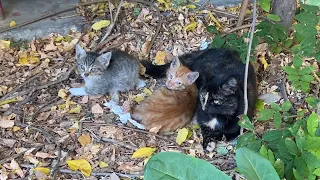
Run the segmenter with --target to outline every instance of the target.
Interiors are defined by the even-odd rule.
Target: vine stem
[[[254,0],[253,11],[253,17],[252,25],[251,29],[249,42],[247,55],[246,60],[245,72],[244,79],[244,113],[242,113],[246,115],[248,110],[248,89],[247,91],[248,81],[247,83],[248,75],[249,63],[251,54],[251,50],[252,46],[253,37],[255,30],[256,12],[256,4],[257,4],[256,0]],[[240,135],[244,134],[243,133],[243,127],[241,127],[240,131]]]

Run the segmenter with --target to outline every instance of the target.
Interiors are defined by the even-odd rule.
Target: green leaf
[[[317,0],[307,0],[306,2],[307,4],[301,4],[301,6],[305,11],[310,12],[315,14],[316,13],[319,11],[319,7],[316,6],[320,6],[320,2]],[[307,5],[308,3],[310,5]]]
[[[313,138],[315,135],[315,133],[318,127],[319,127],[319,123],[318,116],[315,112],[312,112],[310,116],[308,117],[307,122],[307,126],[308,132]]]
[[[268,160],[273,164],[275,163],[275,158],[273,153],[269,148],[268,150],[268,154],[267,152],[268,156]]]
[[[273,102],[271,104],[271,108],[275,110],[276,111],[281,111],[281,107],[277,104]]]
[[[248,132],[240,136],[237,142],[237,148],[248,145],[250,143],[255,140],[255,134],[251,132]]]
[[[286,112],[290,110],[292,106],[289,100],[285,101],[282,105],[282,109],[285,113]]]
[[[258,99],[255,104],[255,109],[259,111],[260,111],[264,109],[264,101],[262,99]]]
[[[274,52],[277,54],[278,54],[282,51],[282,47],[281,46],[277,46]]]
[[[271,11],[270,10],[270,4],[271,4],[270,0],[259,0],[259,4],[262,9],[267,12]]]
[[[217,35],[219,36],[216,36],[214,40],[212,41],[211,48],[220,48],[225,44],[226,40],[224,38],[223,39],[221,35]]]
[[[298,150],[296,144],[292,139],[288,138],[286,138],[285,141],[286,148],[288,149],[289,153],[293,155],[297,155]]]
[[[315,97],[310,97],[312,96],[306,98],[306,103],[307,101],[308,105],[314,108],[318,105],[316,104],[319,103],[319,99]]]
[[[296,168],[297,171],[300,175],[307,176],[308,174],[307,164],[305,162],[302,157],[296,157],[294,160],[294,164]]]
[[[317,175],[315,176],[320,176],[320,168],[318,168],[312,172],[314,173],[313,174]]]
[[[293,40],[292,42],[292,39],[287,39],[284,44],[286,48],[289,48],[292,44]]]
[[[211,25],[210,24],[207,28],[207,30],[209,33],[216,34],[218,33],[218,31],[216,27],[217,26]]]
[[[319,62],[320,62],[320,52],[317,52],[315,55],[315,59]],[[320,50],[320,49],[319,48],[319,50]]]
[[[304,37],[312,37],[316,35],[317,33],[317,29],[315,27],[311,26],[306,26],[302,24],[296,24],[291,27],[297,32]]]
[[[302,60],[300,56],[296,55],[293,57],[293,64],[296,69],[300,69],[301,66],[303,61]]]
[[[316,156],[311,153],[307,151],[302,151],[301,156],[308,165],[315,168],[319,168],[320,166],[320,161]]]
[[[304,75],[312,73],[312,69],[309,67],[305,67],[301,69],[299,73],[299,74]]]
[[[303,75],[302,77],[301,75],[301,80],[306,82],[310,82],[313,81],[314,77],[315,76],[309,75]]]
[[[243,147],[240,147],[236,152],[236,161],[238,168],[239,172],[244,175],[249,180],[269,179],[276,180],[280,179],[277,173],[270,163],[267,159],[265,159],[257,153],[247,148]]]
[[[284,139],[280,139],[277,145],[278,150],[282,158],[286,160],[290,160],[294,158],[293,157],[289,151],[286,146],[285,140]]]
[[[282,131],[280,130],[273,130],[266,132],[262,137],[263,140],[268,142],[277,140],[281,138],[282,136]]]
[[[314,26],[314,27],[318,24],[319,20],[319,18],[314,14],[306,12],[302,12],[304,13],[301,13],[295,16],[295,19],[299,21],[299,22],[304,24],[308,26]]]
[[[284,175],[284,165],[283,161],[282,161],[279,159],[277,159],[274,164],[274,167],[278,174],[281,179],[283,179]]]
[[[139,8],[134,8],[133,12],[134,16],[138,16],[140,13],[141,9]]]
[[[304,131],[301,127],[301,125],[297,132],[296,138],[296,142],[297,146],[300,150],[303,150],[306,142],[306,139]]]
[[[200,179],[209,180],[230,180],[232,179],[216,168],[211,164],[204,160],[189,156],[181,153],[173,152],[160,152],[152,157],[148,162],[145,167],[144,172],[144,179],[147,180],[179,180],[177,179],[190,180]]]
[[[319,137],[320,137],[320,128],[318,128],[316,132],[316,136]]]
[[[275,110],[271,109],[264,109],[262,110],[257,113],[257,118],[258,116],[257,120],[262,121],[268,120],[272,119],[275,112]]]
[[[283,69],[287,74],[294,75],[298,75],[298,74],[297,70],[293,68],[288,66],[284,66]]]
[[[296,169],[293,169],[293,173],[295,178],[297,179],[295,180],[305,180],[297,171]]]
[[[277,129],[279,129],[281,126],[281,116],[280,112],[275,112],[274,117],[274,124]]]
[[[267,148],[263,145],[262,145],[259,152],[261,156],[262,156],[267,159],[268,159],[268,152]]]
[[[253,141],[247,145],[247,149],[248,148],[256,152],[258,152],[261,147],[262,143],[260,140],[255,140]]]
[[[320,137],[308,137],[306,141],[304,149],[307,150],[316,150],[320,148],[320,142],[319,144],[320,140]]]
[[[267,18],[273,21],[277,22],[281,21],[281,18],[277,15],[273,14],[269,14],[268,13]]]
[[[254,127],[247,115],[243,114],[240,116],[240,120],[238,122],[239,126],[240,126],[247,129],[251,131],[254,131]]]

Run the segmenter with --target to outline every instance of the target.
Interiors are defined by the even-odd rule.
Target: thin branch
[[[107,31],[101,40],[99,44],[99,45],[104,43],[105,39],[110,35],[114,27],[119,15],[121,8],[123,5],[123,0],[120,0],[116,13],[114,17],[114,19],[110,26],[109,26]]]
[[[39,132],[43,134],[43,135],[49,143],[52,143],[54,140],[54,138],[51,134],[44,130],[40,128],[35,127],[31,125],[29,125],[15,121],[14,123],[16,127],[17,126],[24,128],[28,128]]]
[[[75,5],[71,7],[66,8],[59,11],[44,15],[31,20],[25,22],[18,25],[1,30],[0,33],[2,33],[8,31],[25,26],[31,24],[35,22],[37,22],[43,19],[57,15],[61,13],[62,13],[73,10],[79,7],[84,6],[88,6],[94,4],[101,3],[105,3],[109,1],[107,0],[103,0],[99,1],[96,1],[83,3]]]
[[[101,141],[110,143],[124,147],[131,150],[136,151],[138,148],[124,143],[122,142],[117,141],[113,139],[107,138],[102,137],[101,140]]]
[[[251,53],[252,44],[254,32],[255,32],[256,12],[256,0],[254,0],[253,15],[252,27],[251,28],[250,36],[248,48],[246,60],[245,72],[244,81],[244,113],[246,116],[248,109],[248,91],[247,87],[248,75],[249,64]],[[244,134],[243,133],[243,129],[241,126],[240,135]]]
[[[242,0],[242,3],[240,12],[237,23],[237,27],[242,25],[243,23],[244,18],[246,14],[247,7],[249,2],[249,0]],[[253,19],[255,22],[255,16],[253,15],[254,18]]]

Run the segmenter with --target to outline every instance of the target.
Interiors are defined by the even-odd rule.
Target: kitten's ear
[[[79,44],[76,44],[76,49],[75,47],[76,51],[76,59],[78,60],[84,58],[86,56],[86,52],[85,51]]]
[[[195,82],[199,76],[199,73],[197,72],[191,72],[187,74],[187,79],[189,84],[191,84]]]
[[[238,87],[238,82],[236,78],[234,77],[229,77],[226,82],[222,85],[222,89],[224,94],[227,95],[235,94],[236,91]]]
[[[179,58],[175,56],[172,61],[170,67],[171,68],[176,69],[180,67],[180,62]]]
[[[109,65],[111,59],[112,53],[110,52],[106,52],[108,53],[105,53],[101,55],[97,58],[98,61],[106,67]]]

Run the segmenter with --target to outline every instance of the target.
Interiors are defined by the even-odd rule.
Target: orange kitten
[[[190,122],[194,114],[198,95],[196,86],[194,83],[199,76],[199,72],[193,72],[186,67],[182,65],[177,57],[171,62],[170,67],[167,72],[166,86],[154,91],[154,94],[149,97],[134,108],[132,114],[132,118],[139,120],[144,124],[146,129],[149,130],[152,128],[159,128],[159,133],[168,132],[176,131],[175,130],[184,126]]]

